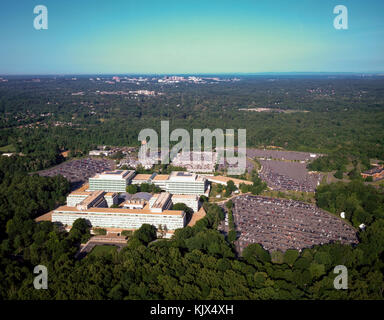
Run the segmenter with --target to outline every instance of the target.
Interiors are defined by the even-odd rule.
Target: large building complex
[[[67,205],[57,208],[52,214],[51,222],[59,223],[65,227],[70,228],[76,219],[83,218],[94,228],[105,228],[109,231],[120,232],[123,230],[134,230],[140,228],[142,224],[147,223],[169,231],[184,227],[186,223],[186,216],[184,211],[178,210],[170,210],[172,203],[172,198],[171,194],[165,192],[160,194],[154,195],[148,202],[144,200],[134,199],[128,200],[124,202],[117,208],[111,208],[110,206],[117,203],[117,194],[102,191],[90,191],[74,192],[67,196]]]
[[[89,179],[89,191],[101,190],[107,192],[126,192],[126,187],[130,184],[134,184],[139,185],[143,183],[147,183],[156,185],[161,189],[172,194],[201,195],[208,195],[209,190],[208,189],[209,182],[205,177],[194,173],[182,171],[174,171],[170,174],[136,174],[134,170],[117,170],[115,171],[106,171],[95,176]]]
[[[186,226],[186,213],[181,210],[170,210],[174,203],[183,203],[189,207],[195,212],[199,211],[199,196],[207,193],[208,180],[204,177],[188,172],[173,172],[169,175],[147,174],[137,174],[132,170],[117,170],[103,172],[89,179],[89,185],[71,193],[67,198],[67,205],[60,207],[53,211],[51,218],[52,222],[59,223],[69,230],[76,219],[83,218],[94,228],[104,228],[111,232],[120,232],[124,230],[136,230],[143,224],[147,223],[163,230],[171,231]],[[119,193],[125,193],[127,185],[132,184],[152,183],[166,192],[154,195],[149,199],[143,199],[129,198],[118,205]]]
[[[89,190],[91,191],[100,190],[110,192],[125,192],[127,185],[129,185],[132,179],[136,172],[132,170],[117,170],[115,171],[106,171],[93,177],[89,179]]]

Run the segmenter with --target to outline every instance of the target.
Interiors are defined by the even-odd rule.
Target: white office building
[[[158,194],[157,194],[152,197],[149,201],[149,205],[151,212],[155,212],[159,213],[169,209],[172,205],[171,196],[171,194],[170,194],[166,192]]]
[[[152,197],[148,202],[142,199],[130,199],[126,201],[118,208],[111,208],[109,207],[117,203],[118,197],[117,193],[107,192],[100,190],[90,192],[82,191],[72,192],[67,198],[67,205],[60,207],[53,211],[51,218],[52,222],[59,223],[66,228],[71,227],[76,219],[83,218],[94,228],[105,228],[112,232],[120,232],[123,230],[134,230],[140,228],[142,224],[150,224],[162,229],[171,231],[185,226],[186,222],[185,212],[181,210],[169,210],[172,205],[171,194],[165,192]]]
[[[97,175],[89,179],[89,191],[102,190],[108,192],[126,192],[126,188],[130,183],[132,179],[136,172],[132,170],[117,170],[115,171],[107,171]]]
[[[180,171],[173,171],[166,182],[166,191],[172,194],[189,194],[202,195],[206,192],[207,182],[206,178],[193,173]]]
[[[172,196],[172,201],[173,205],[177,204],[178,203],[182,203],[193,210],[193,212],[197,212],[199,209],[199,196],[195,195],[183,194],[176,194]]]
[[[132,178],[131,184],[138,185],[142,185],[140,184],[146,183],[150,184],[152,181],[152,180],[156,175],[156,173],[152,173],[154,174],[136,174],[133,179]]]
[[[118,194],[114,192],[108,192],[104,194],[104,197],[107,203],[108,207],[119,204],[118,203]]]
[[[163,190],[172,194],[183,194],[202,195],[206,194],[207,190],[208,182],[206,178],[198,175],[194,173],[182,171],[175,171],[168,175],[156,175],[151,182]]]
[[[80,203],[90,195],[90,192],[80,192],[76,191],[71,193],[67,196],[67,205],[71,207],[74,207]]]
[[[63,206],[56,209],[52,214],[52,222],[59,223],[65,226],[72,226],[75,220],[81,218],[85,219],[93,228],[110,228],[122,230],[132,230],[139,229],[144,224],[148,224],[153,225],[159,229],[160,225],[162,229],[173,230],[184,227],[186,223],[186,216],[184,211],[166,210],[159,213],[153,212],[151,210],[141,209],[108,208],[90,208],[85,210],[81,210],[76,207],[71,207]]]

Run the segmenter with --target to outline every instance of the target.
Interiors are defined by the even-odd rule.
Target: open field
[[[315,204],[316,202],[315,197],[315,193],[313,192],[303,192],[291,190],[279,191],[270,190],[266,190],[260,195],[275,198],[280,198],[289,199],[311,203]]]
[[[9,153],[16,152],[16,151],[15,147],[11,144],[9,145],[5,145],[7,146],[0,147],[0,152],[7,153]]]
[[[117,252],[117,247],[112,245],[96,245],[89,254],[90,255],[97,256],[101,256],[106,254],[110,254],[116,252]]]
[[[209,201],[212,202],[220,202],[226,199],[225,195],[224,197],[224,192],[219,192],[218,187],[219,185],[215,183],[212,183],[211,185],[211,189],[209,195]],[[217,195],[221,195],[221,197],[220,198],[216,198]],[[226,188],[223,185],[222,190]]]

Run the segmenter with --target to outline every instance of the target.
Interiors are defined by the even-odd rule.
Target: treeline
[[[41,177],[37,175],[29,175],[18,173],[12,175],[6,174],[1,178],[0,189],[0,233],[2,240],[7,232],[8,236],[12,235],[16,236],[13,238],[8,238],[10,245],[15,241],[19,244],[14,248],[18,250],[23,243],[28,243],[27,237],[33,233],[33,219],[55,208],[60,204],[64,203],[66,194],[69,192],[69,182],[61,176],[57,176],[53,178],[47,177]]]
[[[309,170],[316,171],[329,172],[335,170],[343,172],[345,172],[349,161],[345,153],[341,152],[335,152],[335,153],[325,156],[319,157],[310,163],[307,166]]]
[[[157,186],[153,184],[145,183],[141,183],[143,184],[137,185],[131,184],[126,187],[126,192],[130,194],[134,194],[138,192],[158,193],[162,192],[161,191],[161,189]]]
[[[316,193],[316,202],[319,207],[331,212],[340,216],[340,212],[345,212],[345,218],[351,222],[355,227],[359,227],[360,224],[369,225],[378,220],[384,219],[384,194],[372,186],[366,186],[362,181],[355,180],[348,183],[342,183],[340,182],[332,184],[319,186]]]
[[[52,150],[46,149],[48,150],[27,155],[13,155],[10,157],[0,156],[0,179],[5,176],[14,174],[16,172],[33,172],[54,166],[64,161],[63,156],[59,153]]]
[[[264,183],[260,177],[259,177],[257,172],[256,170],[252,170],[251,175],[251,179],[253,183],[252,185],[241,183],[239,186],[240,189],[242,193],[246,193],[249,192],[253,194],[253,195],[257,195],[261,193],[263,191],[267,189],[267,185],[265,181]]]
[[[343,148],[327,155],[316,158],[315,160],[308,164],[307,169],[314,171],[320,171],[325,172],[336,171],[336,177],[341,179],[344,173],[346,173],[353,178],[360,175],[359,171],[366,170],[370,168],[370,160],[367,154],[356,151],[349,148]],[[351,164],[354,168],[347,173],[347,166]]]

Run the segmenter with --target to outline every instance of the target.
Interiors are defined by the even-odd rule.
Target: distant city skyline
[[[64,1],[45,0],[36,2],[24,0],[15,2],[7,0],[0,11],[0,41],[2,45],[0,52],[0,74],[7,75],[126,74],[214,74],[321,73],[384,73],[384,0],[360,0],[298,0],[294,1],[278,0],[205,0],[186,1],[166,0],[128,1],[118,0],[111,2],[95,0],[73,1]],[[35,30],[33,26],[34,15],[33,8],[40,4],[48,7],[48,30]],[[333,8],[340,4],[348,7],[348,30],[336,30],[333,25],[334,17]]]

